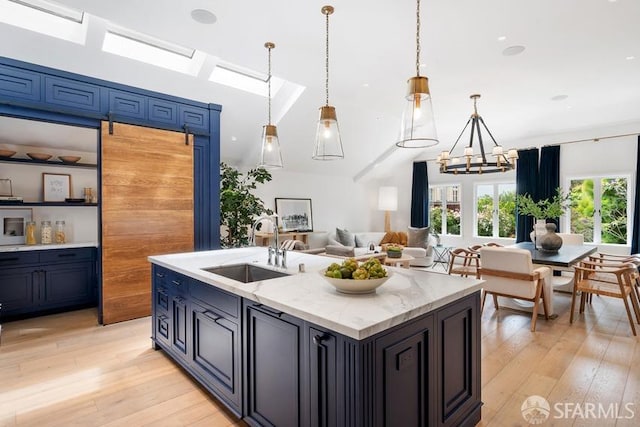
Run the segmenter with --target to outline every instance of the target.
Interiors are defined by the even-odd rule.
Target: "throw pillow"
[[[328,245],[325,250],[327,255],[332,255],[344,257],[354,257],[355,255],[353,246],[344,246]]]
[[[382,244],[393,243],[397,243],[397,235],[398,233],[391,231],[387,232],[383,238],[380,243],[382,246]]]
[[[406,232],[398,232],[398,241],[395,243],[398,243],[403,246],[408,246],[408,237]]]
[[[407,247],[418,247],[427,249],[429,245],[428,240],[430,227],[419,228],[408,227],[408,233],[407,231],[408,239]]]
[[[356,246],[354,234],[346,230],[336,228],[336,237],[338,242],[345,246]]]

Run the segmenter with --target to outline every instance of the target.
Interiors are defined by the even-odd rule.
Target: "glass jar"
[[[61,244],[66,243],[65,225],[65,221],[56,221],[55,232],[55,243],[57,244]]]
[[[25,243],[28,245],[35,245],[36,243],[36,223],[33,221],[29,221],[26,223],[25,232]]]
[[[52,228],[51,223],[50,221],[42,221],[41,224],[41,243],[44,244],[51,244],[52,242],[52,236],[53,232]]]

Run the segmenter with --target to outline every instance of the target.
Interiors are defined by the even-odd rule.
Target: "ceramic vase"
[[[557,252],[561,247],[563,243],[562,238],[556,234],[556,225],[553,223],[547,223],[546,226],[546,233],[539,238],[539,243],[542,251],[549,252]]]
[[[536,249],[541,248],[540,244],[540,240],[543,235],[547,233],[546,224],[546,219],[537,219],[534,225],[533,230],[530,234],[531,241],[534,242]]]

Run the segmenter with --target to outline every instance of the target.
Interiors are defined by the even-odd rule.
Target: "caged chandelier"
[[[469,97],[473,100],[474,111],[453,146],[449,151],[443,151],[437,156],[436,161],[440,166],[440,173],[457,174],[477,174],[503,172],[515,169],[518,156],[517,150],[511,148],[505,155],[502,146],[498,145],[482,118],[478,113],[477,108],[477,101],[480,96],[479,94],[474,94]],[[469,145],[464,150],[461,156],[455,156],[454,150],[463,135],[471,123]],[[484,147],[480,124],[492,140],[494,145],[491,152],[492,161],[487,161],[487,154]],[[479,155],[474,154],[474,138],[477,134]]]

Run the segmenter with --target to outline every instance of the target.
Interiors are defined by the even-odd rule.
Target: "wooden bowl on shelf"
[[[52,155],[44,153],[31,152],[26,154],[32,159],[37,160],[41,160],[45,161],[51,158],[53,156]]]
[[[0,150],[0,157],[7,158],[11,157],[16,154],[16,151],[1,149]]]
[[[59,159],[64,163],[77,163],[81,158],[82,157],[76,156],[58,156]]]

